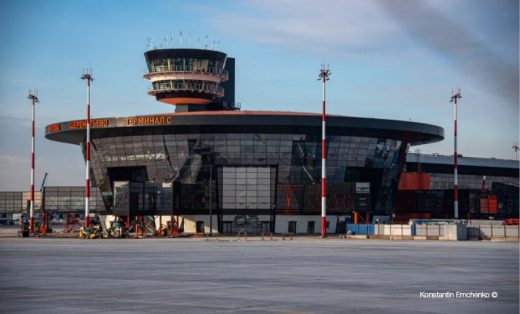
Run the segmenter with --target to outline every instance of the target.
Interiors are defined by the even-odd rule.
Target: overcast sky
[[[202,46],[206,35],[219,41],[218,49],[237,59],[236,95],[243,109],[320,112],[321,86],[316,79],[322,62],[329,63],[333,73],[328,88],[328,111],[335,114],[394,119],[434,124],[445,128],[446,139],[439,143],[414,147],[424,153],[451,154],[453,149],[453,108],[449,101],[452,88],[461,87],[463,96],[459,108],[459,152],[465,156],[514,159],[513,144],[518,143],[519,131],[518,63],[519,53],[519,1],[499,0],[443,0],[421,1],[394,0],[324,1],[302,0],[214,1],[70,1],[60,0],[38,1],[17,0],[0,2],[0,157],[0,190],[25,190],[29,186],[30,128],[31,107],[27,95],[28,89],[37,88],[41,102],[37,106],[37,168],[36,185],[38,189],[44,172],[49,172],[48,185],[83,185],[84,165],[79,146],[52,142],[44,138],[44,126],[50,123],[84,118],[85,84],[80,77],[83,68],[93,68],[92,115],[96,117],[173,112],[173,107],[156,101],[146,94],[150,83],[142,79],[147,37],[151,37],[159,48],[170,35],[179,45],[179,30],[183,32],[185,47],[190,34],[192,47],[198,35]]]

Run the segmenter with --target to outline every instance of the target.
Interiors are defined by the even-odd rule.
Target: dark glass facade
[[[219,85],[218,83],[199,80],[164,80],[160,81],[151,83],[154,91],[183,91],[198,92],[219,95],[221,98],[224,94],[224,88]]]
[[[147,63],[148,69],[150,73],[179,72],[191,72],[209,74],[221,76],[227,76],[227,71],[224,70],[224,62],[220,60],[208,59],[180,58],[159,58],[150,61]]]
[[[72,212],[83,212],[85,207],[85,187],[77,186],[50,186],[44,188],[44,201],[43,203],[46,211],[51,212],[67,213]],[[90,196],[90,212],[104,212],[106,209],[98,189],[92,188]]]
[[[20,213],[29,210],[30,192],[15,192],[7,191],[5,192],[0,192],[0,213],[12,214],[13,213]],[[42,198],[41,192],[35,192],[35,202],[34,206],[35,210],[41,210]]]
[[[209,134],[192,133],[184,134],[142,135],[98,138],[93,140],[92,165],[94,182],[99,187],[108,210],[113,203],[113,181],[156,182],[168,182],[181,192],[177,194],[181,214],[207,214],[211,206],[215,213],[250,214],[270,214],[274,211],[290,211],[294,214],[319,214],[321,170],[321,138],[318,134],[221,133]],[[403,164],[408,144],[399,140],[353,136],[333,136],[328,137],[327,152],[328,209],[331,214],[350,214],[354,208],[354,182],[370,182],[372,213],[387,215],[392,205],[392,199]]]
[[[85,192],[85,187],[76,186],[46,186],[42,192],[35,191],[35,211],[39,212],[44,208],[49,212],[65,213],[76,212],[80,212],[84,211]],[[0,192],[0,213],[9,213],[7,214],[28,212],[30,196],[30,192]],[[91,212],[105,212],[106,210],[98,188],[91,189],[90,208]]]
[[[519,192],[519,166],[518,161],[511,160],[474,158],[460,156],[459,160],[458,175],[459,199],[459,217],[470,219],[496,219],[517,218],[519,214],[518,196]],[[428,190],[399,190],[396,195],[394,205],[394,211],[398,216],[402,215],[406,220],[416,214],[426,217],[437,218],[453,218],[454,212],[453,200],[454,196],[453,188],[454,184],[453,165],[453,156],[408,154],[404,170],[412,172],[420,172],[428,176]],[[494,200],[496,199],[496,211],[489,212],[489,196]]]
[[[479,189],[459,189],[459,217],[462,219],[497,219],[518,218],[519,214],[519,201],[518,203],[519,191],[518,186],[510,185],[501,185],[498,183],[493,183],[493,189],[484,193]],[[399,191],[396,193],[394,211],[396,215],[395,221],[406,223],[410,218],[423,218],[444,219],[453,218],[454,213],[453,196],[454,198],[453,188],[448,189],[442,189],[407,191]],[[482,201],[487,201],[487,194],[495,195],[497,203],[497,211],[490,213],[487,209],[488,204],[484,207]]]

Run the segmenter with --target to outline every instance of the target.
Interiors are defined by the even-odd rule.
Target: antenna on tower
[[[452,88],[452,96],[450,102],[454,102],[455,97],[456,98],[458,99],[462,98],[461,94],[461,90],[462,89],[458,88],[454,90]]]
[[[155,48],[154,42],[152,38],[151,37],[147,37],[147,49],[150,50],[154,50]]]
[[[181,29],[180,34],[179,41],[180,43],[179,48],[182,48],[182,31]]]
[[[38,103],[39,102],[38,95],[38,90],[34,89],[30,90],[28,92],[28,99],[34,100],[35,103]]]
[[[31,90],[30,88],[29,92],[29,96],[28,98],[32,99],[31,96],[34,96],[36,98],[35,102],[39,102],[38,99],[38,90],[35,88],[34,88]]]
[[[327,81],[329,80],[329,76],[332,74],[329,67],[329,64],[322,64],[321,66],[320,73],[318,79],[319,80],[323,80]]]
[[[84,79],[89,81],[93,81],[93,70],[89,68],[83,68],[82,70],[82,74],[81,79]]]

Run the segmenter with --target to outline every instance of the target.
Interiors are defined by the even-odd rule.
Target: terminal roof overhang
[[[204,111],[200,112],[188,112],[126,117],[92,119],[91,134],[93,139],[97,138],[140,135],[190,133],[282,133],[321,134],[321,114],[311,113],[264,111]],[[353,117],[334,115],[327,115],[327,135],[336,135],[359,136],[404,140],[414,145],[436,142],[444,139],[444,129],[434,125],[406,121]],[[46,127],[46,138],[55,141],[74,144],[78,144],[85,140],[85,120],[77,120],[51,124]]]

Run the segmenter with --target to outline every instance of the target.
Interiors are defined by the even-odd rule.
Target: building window
[[[204,221],[196,221],[196,233],[204,233]]]
[[[223,199],[223,208],[228,209],[270,209],[271,203],[271,171],[270,167],[223,167],[223,183],[222,187]]]
[[[310,234],[314,234],[315,232],[315,222],[313,221],[309,221],[307,227],[307,233]]]
[[[288,224],[288,233],[293,234],[295,234],[297,229],[297,222],[295,221],[289,221]]]

